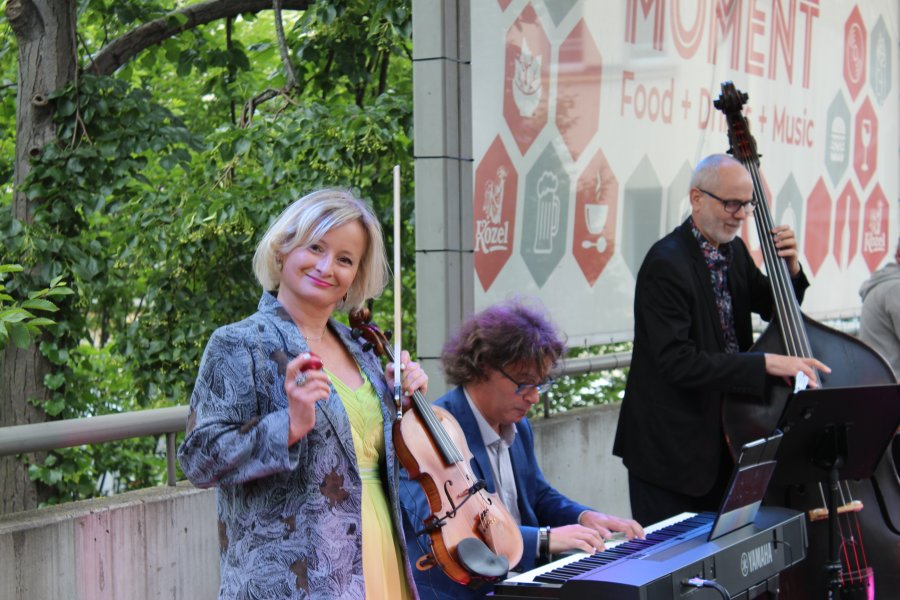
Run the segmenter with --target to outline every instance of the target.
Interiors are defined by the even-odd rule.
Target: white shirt
[[[518,496],[508,448],[514,443],[517,432],[514,424],[500,425],[501,434],[499,435],[487,422],[465,388],[463,388],[464,393],[478,425],[482,440],[487,452],[497,493],[503,503],[518,525],[521,525],[521,517],[517,500]]]

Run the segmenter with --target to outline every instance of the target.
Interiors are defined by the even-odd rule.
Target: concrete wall
[[[184,482],[175,487],[157,487],[100,499],[67,504],[0,517],[0,600],[143,600],[157,599],[214,600],[218,586],[218,537],[214,490],[199,490]],[[618,404],[580,410],[534,422],[537,454],[546,478],[563,493],[607,513],[628,517],[627,475],[619,460],[609,454],[618,416]]]
[[[151,488],[106,498],[72,503],[0,517],[0,600],[133,600],[155,599],[192,600],[215,599],[218,587],[218,541],[214,491],[202,490],[185,485]]]
[[[580,409],[564,414],[534,421],[536,454],[546,479],[560,491],[571,498],[588,505],[602,512],[622,517],[631,517],[628,495],[627,472],[619,458],[612,455],[612,446],[618,420],[620,404],[616,404]]]

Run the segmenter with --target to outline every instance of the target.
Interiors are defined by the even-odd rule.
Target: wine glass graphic
[[[585,204],[585,221],[588,232],[592,235],[599,235],[597,241],[583,240],[582,245],[583,249],[596,248],[597,252],[602,254],[606,250],[607,244],[607,240],[602,234],[607,219],[609,207],[605,204]]]
[[[869,148],[872,141],[872,124],[871,119],[865,118],[861,120],[861,135],[863,146],[863,162],[860,169],[865,172],[869,170],[868,159]]]

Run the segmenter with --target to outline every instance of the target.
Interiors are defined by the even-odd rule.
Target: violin
[[[819,386],[849,388],[867,385],[897,383],[890,365],[880,355],[858,339],[817,322],[800,311],[785,260],[779,257],[771,233],[774,225],[759,170],[760,156],[742,111],[749,95],[736,89],[732,82],[725,82],[714,106],[724,114],[728,124],[729,152],[746,167],[752,178],[756,203],[754,218],[775,307],[774,319],[749,350],[814,358],[835,367],[831,374],[817,373]],[[874,476],[866,480],[838,482],[837,501],[832,506],[840,539],[840,589],[842,598],[871,598],[874,594],[874,580],[877,572],[880,592],[895,598],[900,584],[897,567],[900,563],[900,479],[889,450],[884,454]],[[829,536],[826,521],[830,515],[823,485],[772,486],[768,495],[768,503],[804,510],[808,515],[808,559],[781,577],[783,598],[817,598],[835,585],[833,574],[820,566],[830,560]],[[791,388],[778,378],[769,378],[764,399],[735,395],[726,396],[723,405],[723,427],[732,456],[737,456],[743,443],[770,435],[777,427],[792,392]],[[869,537],[868,549],[863,535]]]
[[[423,524],[431,542],[431,552],[417,561],[417,568],[424,570],[437,564],[452,580],[464,585],[498,581],[506,576],[510,567],[518,564],[523,552],[523,540],[517,524],[497,495],[486,491],[484,481],[476,478],[471,467],[472,454],[467,445],[465,435],[457,421],[446,410],[431,405],[421,393],[417,391],[412,396],[411,406],[399,414],[393,425],[392,434],[398,457],[411,478],[422,486],[432,514]],[[362,337],[366,342],[364,348],[397,364],[388,343],[388,336],[371,322],[371,309],[365,308],[349,313],[353,338]]]

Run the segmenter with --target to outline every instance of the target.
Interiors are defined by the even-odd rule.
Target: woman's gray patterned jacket
[[[220,599],[364,599],[361,540],[361,483],[347,414],[333,386],[329,398],[317,403],[315,428],[289,449],[287,442],[289,425],[284,379],[287,362],[309,347],[286,311],[269,292],[263,294],[256,313],[242,321],[215,330],[204,352],[192,397],[187,433],[177,455],[184,472],[199,487],[217,486],[221,572]],[[329,326],[336,331],[382,399],[387,471],[382,474],[389,492],[390,506],[403,556],[410,588],[414,590],[398,506],[398,466],[391,437],[391,427],[395,412],[383,401],[391,397],[378,359],[350,337],[349,328],[331,319]]]

